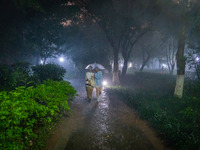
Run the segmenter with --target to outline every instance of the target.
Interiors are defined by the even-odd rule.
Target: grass
[[[199,82],[188,80],[185,81],[185,86],[182,100],[173,96],[174,89],[175,85],[175,78],[168,75],[164,75],[152,73],[136,73],[135,75],[131,75],[127,76],[126,81],[122,81],[122,86],[120,87],[108,88],[108,94],[117,94],[128,105],[133,108],[137,110],[139,115],[143,119],[148,120],[152,126],[162,138],[166,140],[166,144],[173,145],[173,149],[190,150],[198,150],[200,147],[200,98],[200,86]]]

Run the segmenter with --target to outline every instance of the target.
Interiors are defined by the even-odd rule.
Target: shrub
[[[32,67],[33,73],[34,78],[37,79],[38,79],[39,82],[43,82],[44,80],[48,80],[48,79],[56,81],[58,81],[62,80],[66,72],[66,70],[62,67],[56,64],[47,64],[45,65],[37,65]]]
[[[22,86],[17,88],[17,89],[10,92],[0,92],[0,129],[1,127],[0,134],[0,149],[41,149],[42,144],[41,139],[45,139],[44,138],[47,132],[58,118],[61,117],[64,111],[69,111],[68,100],[73,98],[76,94],[75,89],[71,86],[69,82],[63,81],[59,82],[55,81],[44,81],[44,84],[39,85],[35,88],[31,87],[26,88]]]
[[[185,80],[185,81],[184,85],[185,83],[184,90],[185,92],[182,94],[186,95],[195,96],[193,95],[200,97],[200,91],[199,93],[200,89],[200,81],[194,80]]]
[[[25,62],[18,62],[20,63],[11,64],[13,65],[0,64],[0,91],[4,91],[3,90],[7,91],[12,90],[19,86],[24,86],[31,80],[30,75],[31,71],[30,64]]]
[[[187,63],[189,67],[190,70],[194,70],[195,73],[198,80],[200,80],[200,59],[199,61],[200,55],[200,49],[194,46],[190,45],[191,49],[192,48],[187,54]]]
[[[11,67],[12,71],[11,75],[12,81],[12,87],[14,88],[20,86],[24,86],[31,80],[30,75],[31,75],[31,71],[30,64],[26,62],[20,62],[13,64]]]
[[[8,65],[4,64],[0,64],[0,91],[5,90],[6,90],[10,89],[11,85],[12,78],[11,77],[11,72],[12,74],[11,67]]]

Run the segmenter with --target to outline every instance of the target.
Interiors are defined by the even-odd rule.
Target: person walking
[[[86,72],[86,78],[85,76],[86,81],[85,85],[86,87],[87,97],[89,100],[90,102],[92,99],[92,95],[93,89],[95,85],[94,77],[94,73],[92,71],[92,67],[90,67],[88,72]]]
[[[96,93],[97,101],[99,101],[102,90],[102,79],[103,77],[102,72],[99,68],[95,68],[94,79],[95,77],[95,83]]]

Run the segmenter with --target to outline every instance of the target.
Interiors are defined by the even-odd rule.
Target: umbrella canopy
[[[102,65],[95,62],[96,63],[89,64],[88,67],[87,65],[85,69],[93,69],[97,68],[103,70],[106,68]]]

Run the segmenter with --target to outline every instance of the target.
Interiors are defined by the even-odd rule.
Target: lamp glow
[[[127,67],[131,68],[132,67],[132,63],[129,63],[129,66]]]
[[[166,64],[162,64],[163,67],[166,68],[167,68],[167,65]]]
[[[108,84],[107,81],[103,81],[103,86],[106,86]]]
[[[64,58],[62,57],[60,57],[59,60],[60,62],[64,62]]]

